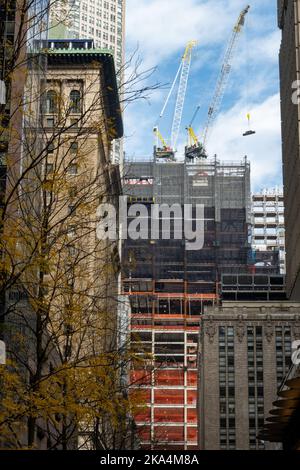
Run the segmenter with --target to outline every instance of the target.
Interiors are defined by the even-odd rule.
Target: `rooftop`
[[[106,92],[104,99],[106,98],[108,119],[114,121],[118,139],[123,136],[123,124],[116,73],[113,54],[109,49],[91,48],[82,49],[59,48],[51,48],[46,50],[48,61],[48,66],[54,68],[69,65],[91,65],[95,66],[98,63],[103,65],[104,79],[104,88]]]

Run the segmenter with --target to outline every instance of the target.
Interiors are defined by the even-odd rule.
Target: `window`
[[[77,193],[77,189],[74,185],[73,187],[69,188],[69,197],[72,198],[76,197]]]
[[[70,93],[70,113],[80,113],[81,111],[81,96],[80,91],[76,90],[72,90]]]
[[[52,114],[57,113],[57,103],[58,105],[57,93],[53,90],[49,90],[46,95],[46,113],[48,114]]]
[[[68,168],[68,173],[72,175],[76,175],[77,173],[77,164],[70,164]]]
[[[68,207],[68,211],[69,215],[74,215],[76,210],[76,207],[73,205],[69,205]]]
[[[231,448],[234,449],[236,440],[235,431],[235,385],[234,362],[234,327],[225,327],[219,326],[219,377],[220,409],[220,445],[225,449]]]
[[[247,332],[248,354],[248,395],[249,417],[249,445],[251,449],[256,449],[260,447],[255,439],[260,427],[259,420],[259,413],[264,414],[264,399],[263,376],[263,331],[262,326],[257,326],[253,327],[248,327]]]
[[[235,418],[229,418],[229,423],[228,423],[230,428],[235,428]]]
[[[68,225],[67,232],[69,237],[74,237],[76,234],[76,227],[74,225],[70,225],[69,227]]]
[[[77,154],[78,150],[78,143],[76,142],[71,142],[70,147],[70,152],[73,154]]]
[[[52,173],[53,173],[53,165],[52,163],[48,163],[46,166],[46,172],[47,174]]]
[[[257,381],[263,381],[263,371],[257,371]]]
[[[220,427],[224,429],[225,427],[226,429],[227,425],[226,418],[221,418],[220,421]]]
[[[220,413],[222,414],[226,414],[226,405],[225,403],[221,403],[220,406]]]
[[[232,403],[229,403],[228,408],[229,414],[235,414],[235,405],[234,403],[230,404]]]
[[[76,247],[74,245],[70,244],[67,247],[69,255],[74,257],[75,256],[77,255],[77,251],[78,251]]]
[[[47,118],[46,121],[46,127],[54,127],[54,118]]]
[[[277,382],[278,386],[279,386],[283,378],[288,371],[291,363],[291,331],[290,327],[278,326],[276,329],[276,352],[277,374]]]
[[[52,154],[54,151],[54,143],[52,142],[53,143],[49,143],[48,148],[48,154]]]
[[[73,127],[78,127],[78,121],[77,119],[71,118],[70,121],[70,125]]]

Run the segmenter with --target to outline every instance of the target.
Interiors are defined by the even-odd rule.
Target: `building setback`
[[[289,302],[224,302],[222,307],[206,309],[201,319],[201,344],[199,353],[201,364],[199,391],[200,448],[204,450],[257,450],[271,448],[257,437],[277,395],[277,391],[291,365],[291,347],[294,340],[299,338],[300,314],[300,304]]]
[[[184,204],[204,204],[204,245],[202,249],[189,251],[184,237],[180,239],[162,240],[160,227],[160,239],[152,239],[145,233],[147,239],[132,240],[129,236],[123,246],[123,292],[130,297],[132,313],[131,320],[132,340],[141,351],[152,353],[154,358],[139,370],[133,372],[132,379],[136,385],[143,385],[148,407],[135,417],[144,448],[165,449],[196,449],[198,445],[197,398],[197,378],[198,374],[197,353],[200,319],[205,305],[214,305],[219,300],[219,285],[222,272],[248,272],[247,262],[250,245],[248,245],[250,206],[250,166],[248,162],[221,162],[216,159],[182,163],[170,162],[150,162],[128,163],[125,167],[125,182],[124,193],[128,195],[128,209],[134,210],[134,203],[143,204],[149,212],[154,203],[171,205],[178,203],[182,208]],[[195,222],[195,211],[191,217]]]
[[[300,207],[299,203],[300,197],[300,185],[299,124],[300,106],[297,102],[297,90],[295,81],[300,79],[299,60],[300,4],[300,0],[278,0],[278,24],[282,31],[282,41],[280,51],[280,82],[281,104],[282,134],[283,166],[285,214],[286,238],[286,244],[287,296],[294,300],[300,300]],[[292,95],[295,99],[295,104],[292,102]]]

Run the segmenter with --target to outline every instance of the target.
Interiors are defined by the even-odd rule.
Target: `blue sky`
[[[240,39],[233,63],[229,84],[218,116],[208,142],[208,152],[211,157],[216,153],[221,160],[241,160],[246,154],[251,162],[252,190],[282,185],[281,164],[280,108],[278,66],[278,54],[280,43],[280,33],[276,20],[277,0],[252,0],[250,4],[251,8],[244,31]],[[138,47],[143,69],[157,67],[149,82],[172,83],[186,44],[190,40],[198,40],[198,45],[194,51],[178,147],[178,158],[180,159],[186,140],[185,126],[189,123],[198,103],[201,108],[194,125],[196,132],[201,135],[225,49],[240,11],[248,4],[245,0],[127,0],[126,25],[126,47],[128,57]],[[129,105],[125,115],[125,148],[128,158],[151,158],[153,146],[152,128],[156,123],[168,90],[160,89],[152,93],[148,101],[140,101]],[[171,101],[165,116],[159,125],[166,139],[170,134],[174,102]],[[251,113],[251,127],[258,133],[254,136],[246,138],[241,135],[248,127],[246,116],[247,112]]]

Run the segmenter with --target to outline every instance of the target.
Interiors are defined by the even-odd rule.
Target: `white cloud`
[[[251,129],[257,131],[255,135],[248,137],[243,137],[242,134],[248,129],[248,125],[246,117],[248,110],[244,103],[240,102],[226,112],[219,115],[211,134],[207,147],[210,155],[215,153],[223,160],[241,160],[246,154],[251,163],[251,170],[253,189],[258,189],[270,185],[281,184],[281,147],[280,114],[280,102],[279,93],[268,98],[262,103],[257,105],[253,105],[252,112]]]
[[[127,22],[126,27],[128,48],[134,47],[138,42],[147,64],[159,64],[165,59],[177,53],[181,53],[187,41],[194,39],[199,40],[202,47],[220,42],[228,32],[230,27],[233,23],[232,17],[231,4],[236,3],[243,4],[242,1],[235,2],[231,1],[227,2],[220,0],[201,2],[193,0],[152,0],[127,0]],[[222,21],[215,20],[222,17]]]
[[[156,65],[175,54],[181,54],[185,44],[190,40],[195,39],[199,41],[199,48],[205,49],[209,46],[225,43],[228,38],[239,13],[245,6],[245,0],[132,0],[127,0],[126,38],[128,49],[131,50],[138,43],[147,64]],[[272,53],[278,41],[279,33],[268,34],[271,26],[266,24],[266,18],[260,18],[260,8],[268,2],[260,0],[252,0],[251,13],[251,24],[255,25],[255,29],[260,26],[260,33],[264,32],[267,36],[267,42],[259,43],[258,56],[260,51],[269,57],[273,57]]]
[[[232,74],[223,105],[229,109],[218,116],[209,145],[209,152],[218,154],[220,159],[239,160],[247,154],[251,162],[253,187],[257,189],[265,185],[281,184],[281,141],[278,84],[278,54],[280,35],[276,23],[276,4],[267,0],[252,0],[246,27],[235,56]],[[242,0],[127,0],[127,47],[129,52],[139,44],[144,67],[160,66],[154,79],[165,83],[172,80],[186,42],[192,39],[198,39],[199,45],[194,54],[188,93],[193,89],[193,97],[188,96],[185,114],[192,116],[196,103],[201,102],[204,110],[215,85],[215,76],[221,62],[221,51],[225,48],[237,16],[247,2]],[[158,91],[154,95],[149,104],[137,103],[127,109],[125,125],[128,138],[124,145],[130,153],[139,156],[151,155],[152,143],[152,128],[163,104],[166,91]],[[250,107],[252,111],[253,123],[257,133],[254,137],[241,137],[247,126],[246,115]],[[183,149],[185,137],[183,122],[179,141]],[[250,101],[255,104],[251,106],[245,105]]]

